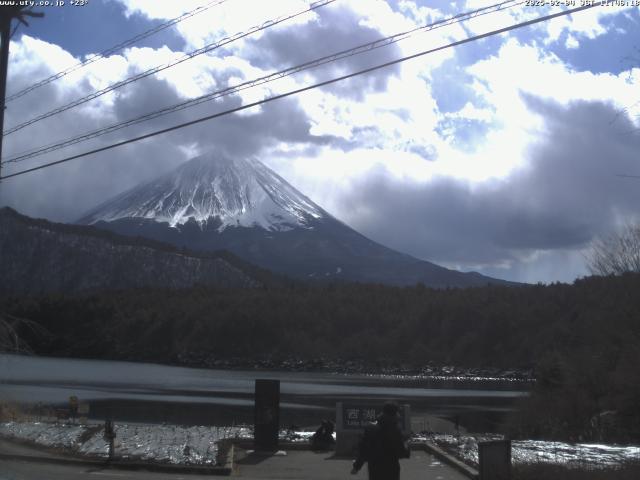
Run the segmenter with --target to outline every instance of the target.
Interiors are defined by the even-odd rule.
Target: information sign
[[[376,422],[377,418],[382,414],[383,404],[372,405],[354,404],[342,403],[342,421],[338,422],[343,429],[349,429],[362,430],[368,425]],[[399,405],[399,427],[404,431],[405,429],[408,406],[404,405]]]

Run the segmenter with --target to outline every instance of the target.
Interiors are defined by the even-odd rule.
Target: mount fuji
[[[371,282],[395,285],[412,285],[419,282],[432,287],[462,287],[509,283],[472,272],[465,273],[444,268],[385,247],[365,237],[332,216],[259,161],[254,159],[236,159],[210,154],[191,159],[171,172],[123,193],[87,212],[77,223],[89,224],[125,235],[146,237],[194,250],[208,251],[225,249],[256,265],[297,278]]]

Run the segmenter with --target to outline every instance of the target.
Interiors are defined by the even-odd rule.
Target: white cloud
[[[360,19],[359,24],[379,31],[386,36],[414,28],[416,25],[412,20],[393,10],[385,0],[371,0],[364,2],[357,0],[343,0],[349,7]]]
[[[486,108],[479,108],[470,102],[467,102],[462,109],[452,113],[447,113],[444,115],[446,118],[470,120],[475,120],[488,123],[494,120],[495,116],[491,110]]]
[[[198,0],[183,0],[180,2],[160,2],[153,0],[119,0],[126,7],[125,15],[130,16],[136,14],[141,14],[151,19],[162,19],[164,20],[173,18],[198,7],[203,3]]]
[[[249,30],[270,20],[302,11],[309,8],[310,3],[303,0],[272,0],[268,1],[242,0],[232,0],[213,6],[207,10],[179,23],[175,27],[190,48],[200,48],[207,44],[221,40],[225,37]],[[128,15],[139,14],[151,19],[169,20],[203,5],[202,0],[184,0],[180,2],[148,0],[119,0],[126,8]],[[314,11],[284,22],[283,25],[302,25],[316,18]],[[236,49],[242,47],[243,41],[234,44],[231,48]],[[321,8],[333,8],[329,5]]]
[[[538,28],[546,32],[545,43],[559,41],[564,33],[578,39],[583,38],[590,39],[594,39],[607,33],[604,22],[618,15],[626,15],[630,7],[624,6],[596,6],[596,7],[570,15],[560,17],[544,23]],[[555,13],[558,9],[549,10]]]
[[[589,71],[575,72],[557,57],[534,46],[520,44],[516,39],[511,39],[503,45],[497,55],[481,61],[468,68],[468,72],[490,87],[485,100],[512,121],[517,118],[522,122],[529,121],[520,117],[522,100],[518,100],[521,92],[544,98],[552,99],[563,104],[576,100],[601,100],[613,102],[618,108],[624,108],[634,103],[637,98],[637,81],[640,76],[640,67],[617,75],[606,73],[595,74]],[[626,79],[630,76],[634,80],[630,82]]]
[[[580,47],[580,43],[578,39],[570,33],[567,37],[565,44],[565,48],[574,50],[579,48]]]
[[[581,38],[594,39],[607,33],[604,23],[617,15],[629,15],[631,6],[613,6],[598,6],[569,15],[558,17],[526,28],[542,34],[541,41],[546,44],[560,41],[565,33],[569,38],[567,48],[574,48],[575,43]],[[505,9],[495,13],[481,16],[464,24],[475,35],[510,25],[515,23],[519,23],[567,10],[567,7],[535,6],[529,6],[517,5],[512,8]],[[464,7],[464,12],[488,6],[494,3],[481,0],[469,0]],[[573,8],[580,6],[578,2]]]
[[[445,17],[444,13],[437,9],[423,6],[417,6],[412,0],[402,0],[397,4],[402,13],[411,17],[417,24],[427,24],[436,21]]]

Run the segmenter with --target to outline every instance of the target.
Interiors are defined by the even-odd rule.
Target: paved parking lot
[[[316,452],[305,450],[287,451],[285,456],[273,455],[269,456],[247,453],[238,449],[233,475],[248,480],[256,479],[309,480],[361,479],[367,479],[366,464],[357,475],[350,475],[352,459],[344,458],[337,458],[330,452]],[[469,480],[467,477],[441,462],[431,455],[423,451],[412,451],[411,459],[401,459],[401,480]]]

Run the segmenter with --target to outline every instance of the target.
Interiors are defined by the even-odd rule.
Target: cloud
[[[261,37],[248,39],[243,51],[254,65],[264,69],[281,70],[287,68],[384,38],[382,32],[363,23],[359,14],[347,5],[339,5],[332,8],[322,8],[316,11],[316,17],[302,28],[287,26],[266,31]],[[392,45],[373,52],[348,58],[323,67],[310,70],[308,76],[316,82],[343,75],[393,60],[402,56],[398,45]],[[374,72],[329,86],[325,90],[339,96],[362,101],[367,92],[385,91],[387,87],[387,78],[392,75],[397,75],[400,69],[396,66]]]
[[[174,167],[199,152],[212,149],[238,156],[255,155],[279,142],[310,145],[328,143],[332,137],[311,134],[312,122],[294,97],[267,104],[239,115],[228,116],[72,162],[6,181],[0,190],[0,204],[13,206],[24,213],[65,221],[73,220],[90,207],[140,182],[145,181]],[[260,70],[237,58],[222,59],[202,57],[196,69],[191,65],[163,75],[148,77],[82,106],[40,122],[5,138],[5,158],[29,149],[122,121],[181,102],[187,97],[200,94],[202,83],[225,87],[235,79],[256,75]],[[73,81],[67,78],[49,85],[34,95],[27,95],[9,104],[6,126],[11,126],[82,96],[103,85],[97,85],[94,80],[105,77],[112,82],[147,68],[155,62],[160,63],[176,54],[164,48],[156,50],[134,48],[94,64]],[[247,95],[234,95],[121,130],[103,137],[20,164],[7,164],[3,169],[4,174],[133,137],[239,106],[253,99]],[[57,46],[34,40],[24,34],[20,41],[12,44],[11,84],[19,88],[77,61]],[[265,96],[265,91],[256,93],[259,99]]]
[[[536,39],[547,45],[561,40],[569,35],[575,39],[594,39],[606,34],[613,26],[617,20],[633,11],[631,5],[596,5],[592,8],[555,18],[548,21],[539,23],[517,33],[520,38]],[[476,34],[515,23],[519,23],[552,14],[560,13],[564,8],[555,5],[537,6],[533,7],[518,5],[512,8],[505,9],[498,13],[479,17],[465,25],[470,31]],[[464,12],[487,6],[487,2],[479,2],[475,0],[467,0],[463,8]],[[578,4],[570,7],[572,8],[583,6]]]
[[[234,0],[213,4],[210,8],[179,23],[174,27],[190,48],[200,48],[205,45],[239,33],[247,31],[263,24],[268,20],[284,17],[309,9],[311,3],[303,0],[281,0],[266,2],[257,2],[253,0]],[[183,0],[179,2],[160,2],[153,0],[116,0],[124,5],[127,16],[140,15],[152,20],[169,20],[203,5],[200,0]],[[304,25],[316,16],[313,11],[286,21],[287,25]],[[243,39],[229,47],[234,51],[242,47]]]
[[[594,39],[607,33],[616,17],[626,15],[631,6],[624,5],[608,6],[597,6],[588,10],[579,12],[575,14],[558,18],[545,24],[547,36],[546,42],[559,41],[564,33],[577,38],[583,38]]]
[[[639,136],[627,135],[634,123],[610,105],[599,102],[574,102],[567,107],[528,96],[526,101],[533,111],[544,119],[545,132],[530,149],[527,162],[506,178],[474,184],[460,180],[438,177],[426,182],[409,182],[379,168],[353,182],[335,202],[342,207],[340,217],[365,234],[401,251],[438,262],[470,268],[513,266],[527,262],[534,256],[557,250],[573,253],[582,249],[596,236],[615,228],[617,224],[639,213],[640,187],[615,175],[622,172],[637,172],[640,140]]]

